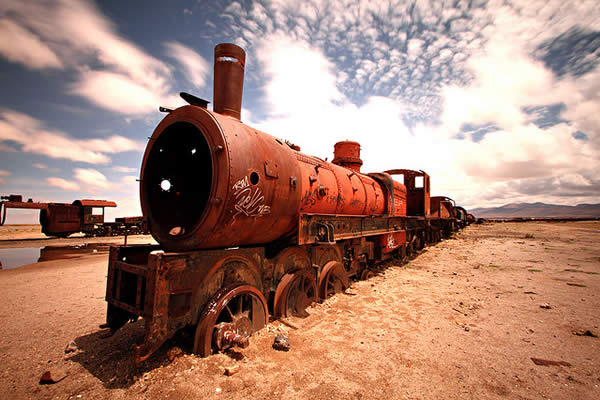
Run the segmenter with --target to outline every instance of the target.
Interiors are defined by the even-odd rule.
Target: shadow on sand
[[[73,355],[66,358],[79,364],[99,380],[109,389],[118,389],[129,388],[145,373],[169,364],[170,362],[167,355],[167,351],[174,346],[181,348],[185,353],[190,354],[193,338],[187,330],[183,330],[168,341],[146,361],[136,364],[134,360],[134,346],[143,342],[144,334],[144,323],[142,319],[136,322],[127,324],[110,337],[104,338],[107,330],[101,329],[96,332],[78,337],[74,341],[78,349]]]

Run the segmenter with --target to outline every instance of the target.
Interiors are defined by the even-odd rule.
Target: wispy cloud
[[[43,155],[53,158],[60,158],[92,164],[105,164],[111,160],[106,154],[116,153],[135,150],[139,151],[144,148],[144,144],[115,134],[107,139],[92,139],[86,140],[73,138],[63,132],[46,128],[42,122],[25,114],[10,110],[0,110],[0,141],[12,141],[21,145],[21,151]]]
[[[14,148],[1,143],[0,144],[0,151],[5,152],[15,152],[18,151]]]
[[[123,186],[125,190],[129,190],[133,187],[137,187],[138,183],[137,184],[138,178],[137,176],[123,176],[120,182]]]
[[[45,170],[48,169],[48,166],[44,164],[39,163],[35,163],[31,165],[36,168]]]
[[[5,0],[0,7],[2,18],[0,29],[3,39],[0,45],[0,54],[10,60],[34,69],[55,68],[71,69],[74,73],[75,79],[70,88],[72,93],[82,96],[95,105],[117,112],[129,114],[139,114],[155,110],[157,105],[164,102],[171,103],[177,98],[171,93],[170,79],[173,72],[169,66],[119,34],[113,23],[103,15],[93,2],[88,0],[59,0],[55,2],[25,2],[14,0]]]
[[[13,174],[9,171],[3,170],[0,170],[0,184],[5,184],[7,183],[5,179],[1,178],[4,177],[10,176]]]
[[[113,192],[129,192],[137,185],[136,181],[138,177],[132,176],[124,176],[116,181],[112,181],[107,178],[105,174],[96,169],[90,168],[74,168],[72,180],[59,177],[51,177],[46,180],[51,185],[66,190],[93,194]]]
[[[136,168],[121,166],[115,166],[111,169],[117,172],[126,173],[131,173],[137,171],[137,169]]]
[[[198,87],[204,86],[209,70],[209,63],[204,58],[191,48],[178,42],[167,42],[163,44],[167,50],[167,54],[178,62],[182,68],[188,81]]]
[[[85,186],[84,189],[92,190],[93,191],[99,189],[107,189],[111,188],[112,184],[107,180],[106,176],[99,171],[94,169],[88,169],[76,168],[74,171],[74,177],[81,185]]]
[[[55,187],[68,191],[78,191],[80,190],[80,186],[75,182],[66,180],[62,178],[54,177],[48,177],[47,180],[48,184]]]
[[[56,54],[46,45],[42,42],[38,36],[14,22],[8,19],[0,19],[0,36],[3,38],[0,42],[0,53],[10,61],[20,63],[31,69],[63,68],[63,65]]]

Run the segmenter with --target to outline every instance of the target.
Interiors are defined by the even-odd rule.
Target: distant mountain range
[[[549,204],[539,202],[535,203],[515,203],[504,205],[499,207],[483,208],[475,208],[468,211],[478,218],[514,218],[518,217],[559,218],[593,218],[600,217],[600,204],[580,204],[576,206],[569,206]]]

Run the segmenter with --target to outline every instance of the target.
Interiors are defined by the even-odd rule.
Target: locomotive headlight
[[[164,191],[169,191],[172,186],[170,181],[167,179],[163,179],[160,184],[161,189]]]

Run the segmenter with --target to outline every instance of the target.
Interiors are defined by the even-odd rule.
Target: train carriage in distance
[[[145,324],[145,342],[136,348],[136,361],[145,360],[178,330],[187,326],[195,327],[193,352],[205,356],[234,346],[247,347],[250,335],[265,325],[269,317],[304,316],[309,305],[347,288],[351,278],[369,278],[378,262],[394,256],[403,257],[442,237],[440,218],[430,216],[430,177],[422,171],[397,170],[375,173],[361,172],[360,144],[352,141],[337,142],[332,163],[302,153],[298,147],[240,122],[245,52],[233,44],[220,44],[215,47],[214,84],[214,112],[207,109],[207,101],[182,92],[189,105],[175,109],[161,107],[167,114],[154,131],[145,150],[140,177],[140,197],[143,215],[158,245],[115,246],[110,249],[106,298],[108,304],[106,325],[114,332],[129,321],[142,317]],[[395,175],[403,175],[403,183],[394,179]]]
[[[126,217],[116,218],[114,222],[105,222],[105,207],[117,207],[116,202],[103,200],[76,200],[71,203],[51,203],[35,202],[30,198],[24,203],[22,195],[1,196],[0,203],[0,226],[5,225],[7,209],[40,209],[39,219],[42,233],[49,237],[65,238],[74,233],[83,232],[87,237],[98,236],[109,236],[143,234],[147,234],[148,230],[146,222],[143,217]]]

